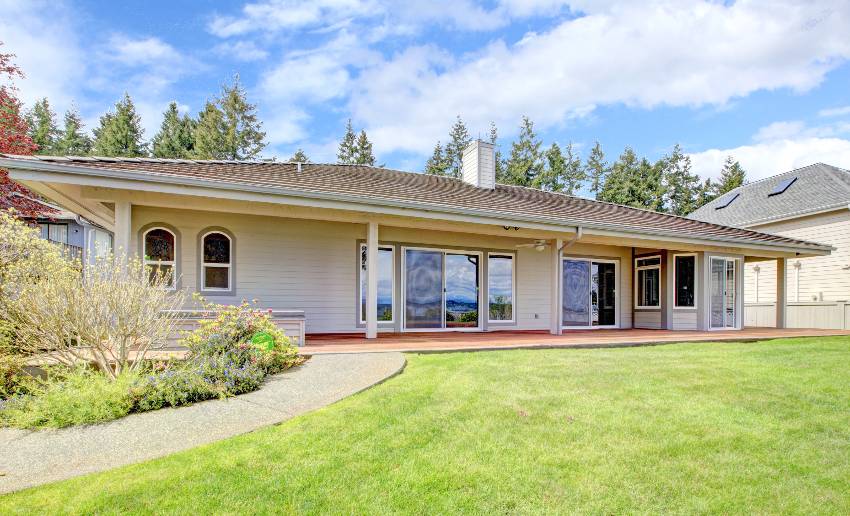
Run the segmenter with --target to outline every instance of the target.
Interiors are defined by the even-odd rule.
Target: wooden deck
[[[378,339],[368,340],[361,334],[307,334],[306,345],[300,349],[305,354],[404,351],[413,352],[463,351],[527,348],[590,348],[638,346],[685,342],[751,341],[794,337],[850,335],[849,330],[749,328],[739,331],[716,331],[712,332],[628,329],[622,330],[599,330],[567,331],[562,335],[552,335],[544,331],[505,331],[485,333],[444,332],[432,333],[380,333]]]

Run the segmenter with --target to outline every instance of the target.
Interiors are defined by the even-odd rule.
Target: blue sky
[[[581,0],[424,1],[348,0],[258,0],[251,2],[174,1],[170,2],[0,1],[0,41],[5,42],[4,52],[15,52],[28,77],[17,85],[26,103],[46,95],[60,112],[75,103],[90,127],[127,90],[137,103],[149,139],[154,134],[169,100],[194,114],[236,72],[259,109],[270,143],[265,155],[285,159],[299,146],[315,161],[332,161],[347,118],[368,131],[380,162],[396,168],[419,171],[438,138],[444,141],[456,114],[464,118],[473,136],[486,135],[491,119],[500,128],[502,152],[507,153],[523,113],[532,117],[545,144],[573,142],[581,153],[599,139],[611,160],[627,145],[654,159],[679,142],[692,157],[695,169],[704,176],[716,174],[727,153],[739,159],[754,179],[820,160],[850,169],[850,37],[850,5],[846,2],[748,1],[744,2]]]

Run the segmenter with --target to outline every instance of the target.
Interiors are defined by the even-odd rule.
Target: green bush
[[[0,409],[0,422],[8,426],[27,428],[65,427],[73,425],[97,423],[122,417],[128,414],[134,406],[133,385],[137,383],[138,376],[128,373],[123,374],[113,380],[100,373],[83,367],[61,372],[54,370],[47,380],[34,387],[30,394],[13,397],[5,402]]]

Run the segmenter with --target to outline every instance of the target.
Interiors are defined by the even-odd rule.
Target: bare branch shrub
[[[168,290],[171,276],[154,271],[139,258],[107,255],[98,258],[84,270],[84,274],[75,276],[63,275],[48,278],[23,288],[15,301],[11,303],[10,318],[16,325],[21,347],[30,353],[47,353],[58,362],[69,365],[85,361],[93,361],[108,377],[115,378],[124,371],[135,370],[141,366],[148,351],[164,347],[173,333],[186,297],[182,290]]]

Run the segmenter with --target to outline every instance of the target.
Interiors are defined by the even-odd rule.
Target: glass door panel
[[[405,327],[411,329],[425,329],[442,328],[444,319],[443,286],[443,253],[435,251],[411,250],[406,250],[405,263]]]
[[[563,274],[562,283],[563,287],[562,314],[564,326],[589,326],[591,322],[590,305],[591,291],[590,287],[591,279],[590,261],[563,259]]]
[[[724,304],[725,312],[725,326],[729,328],[734,328],[736,324],[735,293],[735,260],[726,260],[726,267],[725,296]]]
[[[614,263],[600,262],[592,262],[592,324],[595,326],[612,326],[616,324],[616,269]]]
[[[711,277],[710,323],[712,328],[720,328],[724,327],[724,292],[725,260],[721,259],[712,258],[710,271]]]
[[[447,328],[477,328],[479,324],[479,259],[478,255],[458,254],[445,254],[445,322]]]

